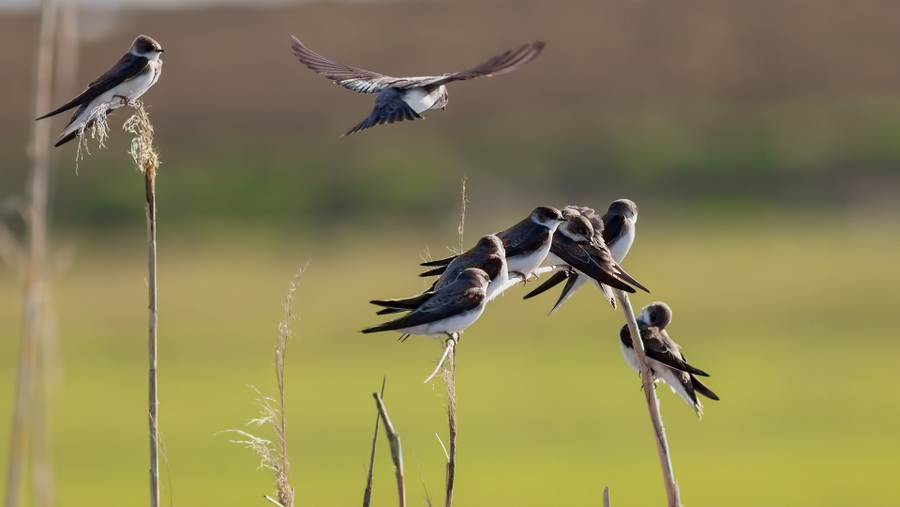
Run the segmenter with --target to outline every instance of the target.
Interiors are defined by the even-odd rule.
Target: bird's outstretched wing
[[[108,91],[119,84],[140,74],[147,66],[149,62],[148,58],[127,53],[105,73],[89,84],[88,88],[76,97],[62,106],[51,112],[36,119],[43,119],[55,115],[86,103]]]
[[[457,72],[435,77],[403,78],[389,85],[397,88],[424,87],[435,87],[455,81],[468,80],[483,76],[498,75],[513,72],[537,57],[546,45],[541,41],[525,45],[516,50],[509,50],[477,66]]]
[[[356,68],[344,65],[316,53],[309,49],[295,37],[291,36],[291,44],[293,52],[306,67],[332,80],[337,84],[350,90],[362,93],[377,93],[398,79],[371,71]]]

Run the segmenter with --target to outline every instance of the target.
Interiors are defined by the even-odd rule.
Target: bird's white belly
[[[484,309],[483,303],[479,308],[439,321],[428,324],[430,334],[439,336],[445,333],[459,333],[475,323],[480,317]]]
[[[433,107],[437,101],[438,97],[437,90],[430,93],[421,88],[411,88],[406,91],[403,96],[403,100],[417,113],[421,113]]]
[[[498,294],[504,290],[509,280],[508,271],[504,265],[501,271],[489,284],[486,290],[486,300],[489,301],[493,300]]]
[[[544,246],[532,253],[525,256],[520,256],[507,259],[509,271],[518,271],[523,273],[528,276],[543,263],[548,256],[550,249],[551,243],[548,241]]]
[[[613,242],[613,245],[608,245],[611,254],[616,263],[621,263],[627,254],[634,241],[635,235],[635,229],[632,225],[629,229],[627,233],[617,241]]]
[[[636,371],[640,373],[640,364],[638,359],[636,353],[633,348],[628,347],[620,341],[620,346],[623,357],[627,365]]]

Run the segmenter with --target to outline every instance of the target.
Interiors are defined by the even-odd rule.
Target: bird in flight
[[[302,64],[343,87],[359,93],[377,93],[374,107],[369,116],[341,137],[381,124],[422,118],[421,113],[431,109],[444,109],[448,102],[448,93],[445,85],[451,82],[467,80],[483,76],[498,75],[512,72],[536,58],[545,46],[544,42],[537,42],[523,46],[516,50],[509,50],[479,65],[462,71],[435,76],[395,78],[370,71],[347,66],[313,52],[292,35],[292,50]]]
[[[41,120],[78,107],[55,144],[56,148],[72,140],[94,122],[99,108],[106,108],[106,114],[117,108],[127,105],[141,97],[159,78],[163,61],[158,59],[163,51],[159,43],[147,36],[141,34],[133,42],[129,51],[105,73],[90,83],[87,89],[70,101],[53,111],[36,119]]]

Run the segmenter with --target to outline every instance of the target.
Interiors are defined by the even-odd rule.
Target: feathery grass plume
[[[283,507],[293,507],[294,489],[290,484],[290,465],[287,448],[286,433],[284,374],[284,365],[287,341],[293,335],[290,326],[294,319],[293,310],[294,295],[299,283],[299,279],[306,266],[297,272],[291,283],[284,305],[284,318],[279,325],[279,332],[275,347],[275,368],[279,399],[265,396],[255,388],[257,395],[256,400],[262,411],[261,417],[249,420],[248,425],[253,424],[258,428],[264,425],[271,425],[276,435],[275,442],[261,438],[240,430],[228,430],[247,438],[231,442],[242,444],[254,451],[261,460],[260,469],[268,469],[274,471],[276,489],[275,498],[264,496],[269,501]]]
[[[659,410],[659,404],[655,391],[655,385],[651,377],[650,370],[636,319],[627,294],[623,290],[613,289],[623,311],[632,339],[633,346],[639,361],[643,389],[648,407],[652,424],[665,486],[669,507],[681,507],[679,487],[674,477],[668,445],[663,424]]]
[[[158,369],[157,340],[158,313],[157,298],[157,247],[155,177],[160,163],[158,155],[153,146],[153,127],[141,101],[135,101],[130,104],[136,112],[123,124],[123,129],[133,134],[130,153],[137,169],[145,176],[145,208],[147,220],[148,246],[149,368],[149,408],[148,412],[149,424],[150,454],[151,507],[158,507],[160,494],[159,481],[159,462],[158,397],[157,374]]]

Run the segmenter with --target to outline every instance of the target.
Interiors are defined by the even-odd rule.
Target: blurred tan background
[[[900,404],[888,381],[900,349],[888,317],[896,313],[900,206],[900,67],[897,63],[899,3],[884,1],[795,0],[538,1],[498,0],[244,5],[148,10],[93,4],[79,8],[76,89],[58,91],[54,104],[68,100],[121,56],[138,33],[150,34],[166,48],[162,78],[146,96],[163,162],[159,175],[161,427],[168,449],[172,499],[180,504],[252,504],[271,489],[254,456],[217,434],[257,416],[249,383],[272,395],[271,352],[289,279],[309,259],[298,295],[296,335],[288,350],[288,415],[297,504],[342,505],[361,501],[374,416],[371,394],[388,375],[386,401],[404,440],[411,506],[423,503],[416,458],[433,502],[443,487],[443,453],[433,433],[446,434],[441,383],[422,385],[439,350],[435,340],[357,334],[377,321],[367,300],[410,295],[424,286],[415,267],[425,249],[438,256],[457,243],[460,180],[467,178],[466,246],[521,219],[536,205],[584,204],[603,210],[614,198],[631,197],[640,207],[638,238],[624,266],[654,293],[633,298],[636,308],[663,299],[676,313],[670,332],[692,362],[712,374],[709,384],[723,400],[708,403],[702,422],[665,386],[659,392],[684,505],[889,505],[897,498]],[[622,315],[603,305],[599,293],[586,288],[548,320],[555,294],[524,302],[518,287],[491,306],[460,342],[460,451],[457,504],[599,505],[603,486],[611,486],[614,505],[662,504],[664,494],[638,378],[622,361],[616,341]],[[141,177],[132,170],[119,110],[107,149],[93,148],[75,170],[75,147],[56,148],[52,197],[51,301],[58,343],[51,414],[56,496],[59,506],[146,502],[145,237]],[[398,76],[450,73],[536,39],[549,44],[540,58],[513,74],[451,85],[448,111],[339,138],[371,111],[372,98],[343,90],[299,64],[289,49],[291,33],[315,51],[349,65]],[[12,210],[25,185],[38,19],[35,10],[0,10],[0,201],[8,229],[20,234],[24,226]],[[0,265],[0,435],[9,433],[22,286],[14,269]],[[377,457],[375,506],[396,502],[386,445]]]

